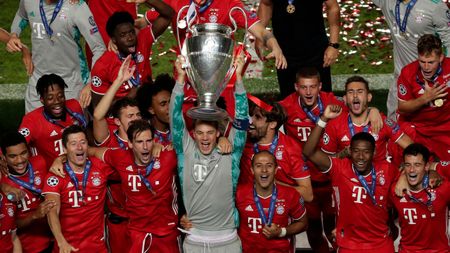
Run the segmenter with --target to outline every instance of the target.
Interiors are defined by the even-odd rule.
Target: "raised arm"
[[[339,105],[328,105],[325,110],[323,114],[317,124],[311,132],[306,143],[303,148],[303,154],[310,160],[317,165],[319,170],[323,172],[329,169],[330,165],[331,165],[331,161],[326,153],[321,150],[316,148],[320,138],[323,130],[329,120],[337,117],[341,113],[342,109]]]
[[[329,40],[330,43],[339,43],[339,36],[340,28],[339,24],[340,18],[340,9],[337,0],[327,0],[325,1],[327,16],[327,20],[328,22],[330,35]],[[323,67],[327,67],[335,63],[337,58],[339,54],[339,50],[329,45],[325,51],[323,62]]]
[[[113,102],[116,93],[123,83],[127,81],[132,77],[134,72],[135,66],[130,68],[131,56],[130,54],[124,61],[121,66],[119,70],[118,74],[116,78],[110,87],[105,94],[101,99],[95,108],[94,113],[93,128],[93,132],[94,138],[97,143],[103,143],[108,137],[110,133],[109,132],[108,123],[106,119],[106,116]]]
[[[253,35],[259,40],[263,42],[264,46],[265,46],[271,50],[271,54],[270,52],[265,58],[268,59],[275,58],[275,65],[277,69],[283,69],[287,68],[287,62],[285,57],[276,39],[273,34],[269,31],[259,22],[254,24],[249,28],[249,32]]]

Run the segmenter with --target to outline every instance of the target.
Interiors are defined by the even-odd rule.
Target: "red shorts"
[[[389,239],[386,239],[386,242],[378,248],[374,249],[352,249],[342,248],[338,248],[337,253],[362,253],[360,252],[369,253],[393,253],[395,252],[394,248],[393,241]]]
[[[131,230],[129,230],[130,239],[131,243],[129,253],[140,253],[144,252],[151,253],[177,253],[181,252],[181,239],[178,231],[174,231],[174,232],[168,235],[164,236],[159,236],[149,233],[142,232]]]
[[[127,227],[127,220],[125,220],[119,223],[112,223],[107,217],[105,222],[106,230],[106,236],[107,244],[108,248],[111,253],[120,253],[127,252],[129,251],[130,243],[130,239],[128,233],[126,232],[128,228]]]
[[[326,216],[335,215],[336,213],[335,207],[333,205],[332,195],[333,191],[332,187],[331,182],[317,182],[321,185],[315,186],[313,182],[313,201],[309,203],[305,202],[306,211],[307,209],[308,218],[313,219],[321,219],[322,212]]]

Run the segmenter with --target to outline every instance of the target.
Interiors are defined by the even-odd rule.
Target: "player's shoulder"
[[[238,184],[236,191],[236,199],[241,201],[247,197],[249,197],[249,195],[252,199],[253,193],[253,184],[249,183],[241,183],[243,184]]]
[[[300,197],[300,193],[294,188],[290,186],[280,185],[282,184],[277,184],[276,186],[279,193],[279,196],[285,196],[283,197],[291,196],[297,198],[298,198]]]
[[[45,159],[40,155],[36,155],[29,158],[29,161],[33,167],[34,168],[40,171],[48,171],[47,163]]]
[[[409,78],[413,77],[415,78],[416,73],[417,75],[417,71],[419,68],[419,64],[418,60],[416,60],[412,62],[403,67],[401,71],[400,76],[401,77],[405,78],[409,80]]]
[[[294,92],[286,97],[282,100],[278,102],[282,107],[286,110],[292,107],[298,103],[298,95]]]

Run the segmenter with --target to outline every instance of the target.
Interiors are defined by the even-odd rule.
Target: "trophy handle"
[[[229,12],[229,17],[234,27],[232,33],[235,33],[237,29],[237,24],[233,17],[231,16],[232,12],[234,12],[236,10],[240,11],[243,15],[245,20],[245,30],[247,33],[248,25],[247,15],[246,12],[240,7],[236,6],[232,8],[231,8]]]
[[[182,13],[185,9],[190,8],[190,5],[184,5],[179,11],[177,15],[176,23],[177,29],[176,28],[177,36],[177,41],[180,52],[181,55],[182,49],[182,44],[180,40],[180,30],[179,24],[180,18]],[[186,27],[181,29],[186,29],[187,31],[192,32],[190,28],[191,24],[194,22],[194,18],[197,16],[197,12],[195,8],[193,8],[193,12],[194,14],[193,18],[192,18],[187,21],[185,21],[186,23]],[[188,13],[189,15],[189,10]],[[186,17],[187,19],[187,16]]]

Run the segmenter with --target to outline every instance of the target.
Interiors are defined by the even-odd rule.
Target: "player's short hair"
[[[355,145],[353,144],[357,141],[365,141],[370,143],[372,149],[375,150],[375,141],[374,137],[370,134],[366,132],[360,132],[356,134],[351,138],[350,148],[351,147]]]
[[[345,83],[345,91],[347,91],[348,86],[350,83],[357,82],[363,83],[367,91],[370,92],[369,86],[369,82],[364,78],[361,76],[356,75],[348,78]]]
[[[442,43],[441,39],[434,35],[430,34],[424,34],[418,41],[417,47],[418,53],[418,55],[423,55],[427,56],[433,53],[433,52],[438,56],[442,55],[443,52],[442,47]]]
[[[64,89],[68,87],[63,78],[58,75],[54,74],[45,74],[40,77],[37,82],[36,86],[36,90],[40,97],[44,97],[45,95],[48,91],[49,87],[53,85],[57,85],[60,89],[64,91]]]
[[[87,134],[86,129],[79,125],[72,125],[66,128],[65,128],[62,134],[62,138],[63,146],[66,147],[67,147],[67,143],[68,141],[69,135],[79,133],[83,133],[87,139]]]
[[[403,159],[405,159],[405,157],[409,155],[416,156],[420,154],[421,154],[425,163],[427,163],[428,162],[430,157],[430,153],[429,149],[425,146],[419,143],[412,143],[405,148],[403,152]]]
[[[133,27],[134,25],[134,20],[132,16],[129,12],[124,11],[120,11],[118,12],[114,12],[108,19],[106,25],[106,30],[109,37],[113,37],[114,36],[114,32],[117,26],[121,24],[128,23],[130,23]]]
[[[198,125],[202,125],[202,124],[211,126],[217,130],[218,132],[219,130],[219,121],[211,121],[196,119],[193,120],[194,130]]]
[[[111,113],[115,119],[120,117],[121,110],[129,106],[132,107],[138,107],[138,106],[137,102],[133,99],[126,97],[125,97],[115,101],[111,108]]]
[[[148,130],[148,131],[152,132],[152,128],[149,122],[145,120],[141,119],[139,119],[131,121],[127,131],[127,135],[129,142],[132,142],[138,134]]]
[[[275,165],[276,168],[277,164],[277,161],[275,157],[272,153],[267,150],[262,150],[257,153],[256,152],[252,158],[251,163],[252,168],[254,165],[254,163],[256,159],[256,157],[261,155],[265,154],[269,155],[272,159]]]
[[[152,117],[148,111],[152,104],[153,97],[163,91],[168,91],[170,94],[175,84],[175,80],[171,76],[167,74],[159,74],[153,83],[145,83],[139,87],[136,96],[136,100],[142,116],[146,119],[150,119]]]
[[[23,143],[28,147],[25,137],[23,135],[16,131],[7,131],[7,132],[3,134],[1,140],[0,139],[1,145],[0,143],[2,153],[5,155],[6,155],[6,150],[8,147],[17,145]]]
[[[316,79],[320,82],[321,80],[319,71],[314,67],[303,67],[299,69],[296,74],[296,82],[298,82],[300,78],[318,78]]]
[[[261,113],[265,118],[266,116],[266,122],[277,122],[276,129],[274,130],[278,131],[279,128],[286,122],[287,118],[286,114],[282,106],[278,103],[272,103],[272,110],[269,112],[265,111],[264,109],[260,108]],[[252,116],[257,106],[254,102],[250,102],[250,116]]]

